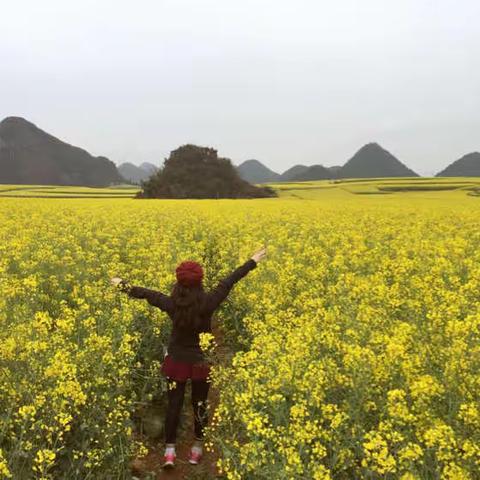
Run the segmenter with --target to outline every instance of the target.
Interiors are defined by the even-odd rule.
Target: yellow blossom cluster
[[[355,203],[307,202],[287,219],[282,209],[261,225],[272,233],[269,260],[252,274],[254,282],[245,281],[238,287],[232,312],[226,320],[228,338],[238,343],[238,350],[231,363],[217,366],[212,374],[215,385],[223,394],[208,431],[212,442],[224,454],[218,463],[227,478],[329,478],[480,479],[479,381],[480,337],[480,259],[479,206],[473,201],[452,194],[450,203],[414,196],[382,202],[370,199]],[[235,307],[243,316],[242,321],[235,319]]]
[[[324,190],[316,196],[250,200],[197,201],[112,199],[1,199],[0,220],[0,433],[0,477],[38,479],[129,478],[128,461],[132,454],[145,453],[132,434],[136,409],[169,388],[159,371],[170,329],[169,317],[144,301],[129,298],[110,285],[111,276],[120,276],[135,284],[170,293],[177,263],[188,258],[204,264],[206,290],[246,260],[255,249],[267,243],[268,258],[237,285],[217,315],[229,353],[212,368],[212,381],[222,394],[207,431],[207,443],[219,451],[219,467],[227,479],[376,479],[479,479],[480,465],[480,362],[480,240],[478,199],[453,193],[343,196],[342,189]],[[201,343],[206,352],[215,348],[215,339],[205,334]]]

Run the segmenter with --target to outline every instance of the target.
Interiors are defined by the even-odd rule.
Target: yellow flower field
[[[130,279],[132,283],[169,292],[174,280],[174,268],[180,260],[191,259],[204,263],[207,288],[244,261],[265,242],[268,246],[268,258],[236,286],[217,316],[234,358],[213,368],[213,382],[221,392],[220,403],[207,431],[208,443],[222,453],[220,466],[227,479],[480,479],[480,200],[466,190],[398,192],[379,195],[355,194],[343,188],[302,189],[297,183],[276,199],[240,200],[180,200],[0,198],[0,478],[27,479],[129,479],[128,460],[142,447],[132,440],[133,414],[139,406],[162,396],[166,388],[158,369],[170,328],[168,317],[147,303],[124,296],[109,284],[111,275]],[[204,338],[205,345],[215,345],[211,338]]]

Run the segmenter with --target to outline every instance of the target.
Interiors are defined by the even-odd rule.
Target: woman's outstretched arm
[[[150,305],[155,306],[166,312],[170,311],[172,306],[172,301],[170,297],[158,291],[138,286],[131,285],[129,281],[117,277],[111,278],[111,283],[123,292],[128,294],[131,298],[146,299]]]
[[[217,285],[208,295],[208,302],[210,310],[214,310],[225,300],[235,283],[245,276],[256,267],[258,262],[262,260],[266,254],[266,248],[263,248],[258,251],[248,260],[242,265],[236,269],[229,275],[220,281]]]

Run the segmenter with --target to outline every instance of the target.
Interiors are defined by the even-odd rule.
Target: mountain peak
[[[39,130],[35,125],[22,117],[10,116],[3,119],[0,123],[0,134],[6,134],[14,130],[20,131],[27,130]]]
[[[296,164],[283,172],[279,180],[282,181],[290,181],[294,179],[296,177],[307,171],[309,167],[304,165],[298,164]]]
[[[312,165],[305,170],[301,170],[298,174],[293,176],[290,181],[309,181],[320,180],[331,179],[335,176],[330,170],[322,165]]]
[[[344,165],[338,173],[339,177],[344,178],[365,178],[388,177],[402,177],[419,176],[407,167],[388,151],[375,142],[372,142],[365,145],[357,151],[353,157]]]
[[[360,148],[357,153],[359,152],[366,151],[372,152],[379,151],[385,152],[386,151],[381,145],[376,142],[369,142]]]
[[[21,146],[25,147],[34,145],[45,142],[62,143],[60,140],[44,131],[39,128],[33,123],[22,117],[10,116],[3,119],[0,123],[0,139],[6,144]]]
[[[139,165],[140,169],[141,169],[146,172],[150,175],[156,172],[159,168],[155,165],[149,162],[144,162]]]
[[[241,165],[260,165],[264,166],[259,160],[255,159],[247,159],[249,160],[245,160]]]
[[[12,137],[17,137],[21,135],[49,135],[45,132],[44,132],[31,122],[22,117],[10,116],[3,119],[0,123],[0,136],[7,140]]]
[[[465,155],[461,158],[480,158],[480,152],[476,151],[475,151]]]
[[[449,165],[435,176],[439,177],[461,177],[480,176],[480,152],[472,152],[465,155],[459,159],[455,161]]]
[[[278,180],[280,176],[279,174],[273,171],[264,165],[259,161],[255,159],[250,159],[245,161],[236,168],[241,178],[251,183],[264,183]]]
[[[26,118],[15,116],[9,116],[5,118],[0,122],[0,126],[12,124],[18,125],[22,125],[34,126],[34,124],[25,119]]]

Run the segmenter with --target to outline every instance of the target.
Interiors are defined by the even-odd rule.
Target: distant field
[[[436,192],[458,190],[465,195],[480,196],[480,177],[447,177],[441,178],[435,177],[431,178],[419,177],[398,177],[396,178],[343,179],[285,183],[269,183],[268,185],[276,189],[281,197],[290,197],[308,199],[316,199],[326,195],[330,196],[335,190],[339,193],[344,192],[355,195],[382,195],[403,194],[409,192]]]
[[[111,188],[104,188],[73,186],[57,186],[35,185],[0,185],[0,197],[59,198],[126,198],[133,197],[140,188],[130,185],[122,185]]]
[[[335,197],[342,194],[363,195],[381,195],[385,196],[410,192],[437,192],[455,190],[459,190],[463,195],[480,196],[480,178],[474,177],[443,178],[405,177],[391,178],[346,179],[296,182],[273,182],[267,184],[276,190],[281,198],[318,199],[327,195]],[[72,186],[19,185],[0,185],[0,197],[45,198],[133,198],[140,188],[130,185],[122,185],[110,188],[103,188]]]

